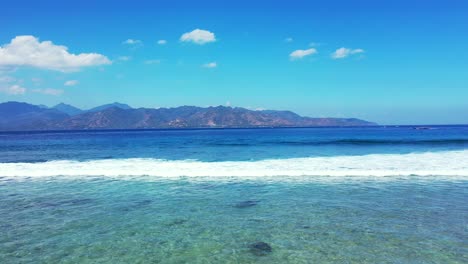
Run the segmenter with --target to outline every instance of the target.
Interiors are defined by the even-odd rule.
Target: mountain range
[[[60,130],[122,129],[197,128],[241,128],[264,127],[304,127],[327,126],[371,126],[377,124],[354,118],[318,118],[304,117],[290,111],[260,110],[256,111],[238,107],[228,107],[224,106],[210,107],[183,106],[172,108],[133,108],[125,104],[117,103],[108,104],[85,110],[67,104],[61,103],[51,108],[20,102],[6,102],[0,104],[0,131]]]

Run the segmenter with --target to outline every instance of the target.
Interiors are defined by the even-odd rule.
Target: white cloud
[[[183,34],[180,38],[181,41],[186,42],[192,42],[201,45],[207,43],[216,41],[215,34],[207,30],[195,29],[195,30]]]
[[[215,68],[217,67],[217,63],[215,62],[212,62],[208,63],[201,65],[206,68]]]
[[[309,48],[311,49],[301,50],[296,50],[294,51],[289,55],[291,60],[301,59],[306,56],[312,55],[317,53],[317,50],[314,48]]]
[[[160,60],[155,59],[151,60],[147,60],[143,63],[150,65],[154,64],[158,64],[162,61]]]
[[[69,80],[65,82],[64,85],[67,86],[74,86],[78,84],[80,82],[77,80]]]
[[[127,61],[131,60],[132,57],[128,56],[119,56],[117,59],[120,61]]]
[[[142,41],[140,40],[130,39],[128,39],[123,42],[122,43],[122,44],[131,45],[137,45],[142,44]]]
[[[25,94],[26,92],[26,88],[22,87],[19,85],[10,85],[12,86],[0,87],[0,92],[12,95],[18,95]]]
[[[33,36],[16,36],[11,42],[0,47],[0,67],[4,66],[8,67],[23,66],[28,66],[65,72],[76,71],[83,67],[111,64],[111,61],[105,56],[95,53],[70,54],[66,46],[56,45],[49,41],[39,42],[39,39]]]
[[[331,55],[333,59],[340,59],[345,58],[351,55],[356,54],[362,53],[365,51],[362,49],[351,49],[342,47],[342,48],[337,49],[336,51],[331,54],[333,55]]]
[[[293,42],[293,38],[289,37],[284,40],[284,41],[288,43]]]
[[[351,53],[354,54],[362,53],[366,52],[362,49],[354,49],[354,51],[353,49]]]
[[[41,94],[57,96],[62,94],[64,91],[60,89],[47,88],[45,89],[37,89],[31,90],[36,93],[41,93]]]
[[[167,44],[167,41],[165,40],[159,40],[158,39],[157,44],[162,45],[163,45]]]

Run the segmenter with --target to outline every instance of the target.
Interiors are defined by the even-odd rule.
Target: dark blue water
[[[195,130],[110,131],[102,132],[85,131],[46,133],[0,133],[0,162],[40,162],[54,160],[81,160],[136,158],[153,158],[173,160],[193,159],[203,161],[233,161],[325,156],[377,154],[393,153],[398,154],[417,152],[459,150],[468,149],[468,126],[435,126],[430,129],[419,130],[412,127],[329,128],[247,129]]]

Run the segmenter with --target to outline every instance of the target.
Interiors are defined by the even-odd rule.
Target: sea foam
[[[468,178],[468,150],[452,151],[399,154],[376,154],[357,156],[343,156],[276,159],[253,161],[237,161],[205,162],[193,160],[170,160],[134,158],[130,159],[111,159],[84,161],[62,160],[34,163],[0,163],[0,176],[7,177],[39,177],[62,176],[108,176],[112,177],[135,176],[180,177],[245,177],[318,176],[406,176],[411,175],[426,176],[441,175]]]

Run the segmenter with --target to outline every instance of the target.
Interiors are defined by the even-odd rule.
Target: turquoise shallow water
[[[0,178],[0,263],[465,263],[468,258],[468,180],[415,177],[372,179],[341,178],[332,180],[328,177],[260,178],[243,179],[235,178],[184,178],[170,179],[147,177],[119,180],[104,177],[20,179]],[[271,252],[260,255],[250,249],[252,244],[261,241],[271,245]]]

